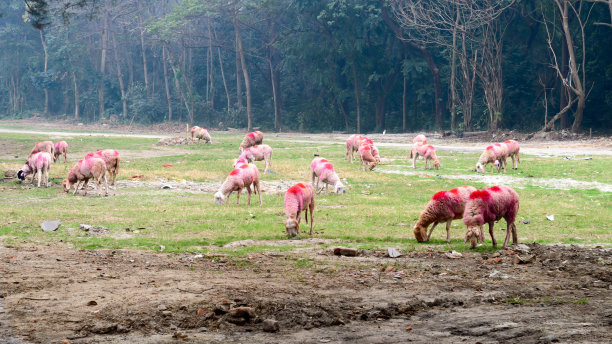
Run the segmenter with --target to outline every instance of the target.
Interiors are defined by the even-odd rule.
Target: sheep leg
[[[247,205],[250,205],[252,191],[250,186],[247,186],[246,188],[248,192],[248,198]]]
[[[103,176],[105,188],[105,196],[108,196],[108,181],[106,175],[106,173],[104,173]]]
[[[484,237],[483,226],[481,226],[479,227],[480,235],[479,239],[480,243],[484,243]]]
[[[84,191],[84,196],[88,195],[87,194],[87,187],[89,179],[89,178],[85,179],[84,178],[84,182],[82,186],[82,187]]]
[[[507,223],[506,235],[503,246],[501,247],[505,249],[509,240],[512,230],[512,223]]]
[[[49,185],[48,181],[49,175],[49,169],[47,169],[49,168],[45,169],[45,187],[48,187]]]
[[[67,153],[67,151],[64,151],[63,156],[64,154],[64,163],[66,163]]]
[[[513,221],[512,226],[512,234],[513,244],[518,244],[517,231],[517,229],[515,224]]]
[[[227,205],[229,201],[230,195],[231,197],[231,191],[227,196],[225,200],[225,203],[223,204]]]
[[[415,151],[413,157],[413,169],[416,169],[416,160],[418,156],[418,152]]]
[[[490,222],[488,223],[489,227],[489,232],[492,239],[492,243],[494,248],[498,247],[497,246],[497,243],[494,236],[494,222]]]
[[[239,190],[238,188],[237,195],[237,205],[241,204],[239,202],[239,201],[242,190],[242,188],[240,188]]]
[[[40,189],[42,174],[43,174],[41,170],[37,171],[37,187],[39,187]]]
[[[427,238],[426,242],[427,241],[429,241],[431,235],[435,227],[437,226],[438,222],[436,222],[438,221],[434,222],[432,227],[430,228]]]
[[[309,209],[308,209],[310,212],[310,234],[312,237],[313,233],[313,224],[314,222],[313,213],[315,205],[314,202],[314,198],[309,204]]]
[[[446,226],[447,237],[446,240],[447,243],[450,243],[450,228],[452,220],[448,220],[450,221],[447,221]]]

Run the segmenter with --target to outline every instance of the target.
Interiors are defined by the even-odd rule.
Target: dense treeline
[[[452,129],[457,132],[500,128],[530,130],[561,128],[607,130],[612,128],[612,46],[610,42],[612,5],[610,1],[546,0],[527,1],[499,0],[466,1],[356,0],[176,0],[75,0],[33,1],[11,0],[0,3],[0,115],[10,119],[39,113],[48,118],[73,118],[79,121],[114,121],[126,123],[152,123],[177,120],[210,127],[260,127],[266,130],[341,131],[353,132]]]

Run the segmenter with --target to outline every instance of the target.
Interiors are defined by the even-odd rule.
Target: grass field
[[[179,180],[220,183],[232,168],[232,159],[236,158],[242,134],[215,134],[213,139],[221,144],[162,147],[153,146],[157,139],[121,137],[63,137],[70,145],[69,164],[56,163],[51,168],[52,187],[39,189],[10,179],[0,184],[2,206],[0,210],[0,240],[5,245],[58,243],[77,248],[122,248],[158,250],[163,246],[166,252],[221,252],[241,255],[254,251],[280,251],[294,248],[285,241],[283,198],[284,191],[263,194],[263,206],[246,206],[246,196],[238,207],[232,194],[229,206],[215,206],[212,193],[164,190],[157,187],[117,188],[110,197],[98,197],[93,190],[86,197],[63,193],[60,184],[74,162],[88,152],[105,148],[115,148],[124,156],[118,179],[128,183],[131,176],[143,175],[142,181]],[[454,221],[451,232],[452,242],[446,244],[444,227],[439,225],[428,244],[418,244],[412,235],[412,228],[421,210],[435,192],[466,184],[480,188],[494,186],[470,180],[478,154],[438,152],[443,168],[435,172],[423,170],[423,161],[419,160],[415,171],[406,157],[408,152],[402,148],[380,148],[384,163],[371,172],[360,170],[357,163],[351,165],[344,158],[344,145],[317,142],[301,143],[275,138],[266,142],[274,148],[272,174],[261,175],[262,182],[291,181],[308,181],[309,165],[315,153],[332,160],[341,178],[345,179],[349,190],[345,195],[321,194],[316,197],[315,237],[340,240],[343,246],[382,250],[390,245],[403,250],[421,250],[431,247],[464,251],[470,249],[463,241],[464,227],[460,221]],[[611,184],[612,156],[600,156],[590,160],[565,160],[560,157],[541,157],[522,155],[518,170],[509,170],[505,175],[524,179],[523,185],[515,186],[521,201],[517,222],[519,242],[598,244],[611,247],[612,193],[593,189],[541,187],[530,183],[531,179],[551,178]],[[20,169],[34,142],[50,138],[42,135],[1,133],[0,138],[0,170]],[[274,245],[264,243],[236,249],[222,248],[224,244],[243,239],[272,240]],[[77,228],[82,223],[109,227],[107,235],[91,236]],[[57,232],[47,233],[40,229],[41,221],[60,219],[63,224]],[[502,219],[496,226],[496,238],[503,243],[505,223]],[[409,175],[380,172],[393,169],[413,173]],[[477,250],[493,250],[487,233],[487,242]],[[554,222],[545,217],[553,214]],[[173,164],[169,169],[162,164]],[[258,164],[263,171],[263,161]]]

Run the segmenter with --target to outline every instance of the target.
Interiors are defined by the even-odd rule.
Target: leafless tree
[[[501,64],[503,27],[501,27],[497,19],[505,9],[512,5],[514,1],[492,0],[471,1],[457,0],[426,1],[420,0],[392,0],[391,4],[397,21],[401,24],[410,39],[420,44],[440,46],[450,51],[451,73],[450,91],[451,95],[451,122],[453,129],[456,129],[455,108],[460,107],[464,116],[464,126],[466,130],[471,128],[472,108],[474,96],[474,80],[477,75],[485,91],[485,98],[489,110],[490,130],[496,130],[501,120],[501,108],[503,92]],[[461,72],[457,73],[455,60],[458,60]],[[459,88],[455,87],[458,82]]]
[[[612,28],[612,0],[588,0],[586,1],[597,3],[601,3],[608,6],[609,7],[610,17],[610,23],[596,22],[595,21],[594,25],[599,25],[606,26]]]
[[[568,97],[567,105],[558,112],[543,128],[544,131],[549,130],[553,127],[556,120],[572,109],[573,105],[577,104],[574,113],[574,121],[571,128],[572,132],[580,132],[582,119],[588,93],[586,89],[586,78],[585,73],[586,57],[585,27],[588,20],[583,20],[583,13],[587,10],[582,7],[583,1],[577,0],[552,0],[554,4],[553,8],[556,13],[548,14],[543,11],[543,19],[547,35],[547,42],[549,50],[551,54],[551,66],[562,81],[562,83]],[[558,53],[553,42],[557,29],[562,33],[558,35],[565,43],[569,57],[569,70],[566,76],[563,72],[557,57]],[[572,16],[572,21],[577,30],[570,29],[569,17]],[[560,27],[556,26],[560,23]]]

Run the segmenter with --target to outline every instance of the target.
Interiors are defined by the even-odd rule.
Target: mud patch
[[[308,238],[303,240],[252,240],[250,239],[237,241],[228,243],[223,246],[225,248],[232,248],[252,246],[293,246],[316,245],[330,244],[340,241],[337,239],[328,239],[312,238]]]

